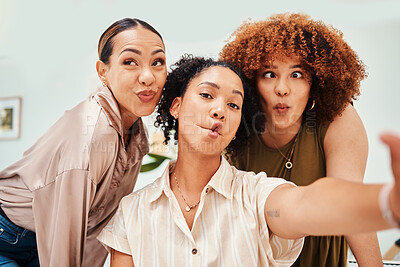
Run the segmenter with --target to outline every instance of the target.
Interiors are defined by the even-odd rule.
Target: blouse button
[[[208,193],[209,189],[208,186],[205,191],[205,193]]]
[[[195,255],[197,254],[197,249],[193,248],[195,249],[192,249],[192,254]]]

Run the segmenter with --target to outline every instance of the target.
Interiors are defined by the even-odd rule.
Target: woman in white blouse
[[[252,97],[253,93],[239,72],[228,64],[207,59],[187,56],[175,64],[175,69],[169,74],[158,110],[156,125],[161,126],[168,142],[172,132],[178,143],[178,156],[176,162],[171,162],[162,176],[153,183],[123,199],[115,216],[98,237],[111,251],[111,266],[289,266],[294,262],[301,250],[304,236],[309,235],[343,234],[365,232],[390,228],[398,225],[400,214],[400,180],[394,189],[380,185],[364,185],[331,178],[321,179],[309,186],[299,187],[282,179],[266,177],[264,172],[257,174],[237,170],[220,155],[226,147],[230,156],[234,156],[246,143],[248,135],[247,127],[251,127],[251,120],[257,108]],[[386,134],[383,138],[392,150],[393,167],[396,179],[400,179],[400,139]]]

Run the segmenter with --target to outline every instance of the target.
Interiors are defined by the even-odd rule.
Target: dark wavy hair
[[[98,51],[99,59],[106,64],[110,63],[109,62],[109,57],[111,56],[113,49],[113,38],[119,33],[133,28],[142,27],[158,35],[163,42],[163,39],[161,35],[156,29],[146,22],[142,20],[135,18],[125,18],[115,22],[106,29],[101,36],[98,43]]]
[[[315,102],[315,107],[312,112],[319,123],[332,122],[335,117],[341,114],[347,105],[360,94],[360,81],[367,77],[365,66],[358,56],[344,40],[341,32],[333,27],[312,19],[308,15],[300,14],[283,13],[260,21],[248,21],[243,23],[233,34],[220,53],[220,59],[230,63],[243,70],[245,74],[250,80],[252,85],[256,86],[256,73],[262,66],[267,65],[281,56],[297,56],[301,58],[302,64],[311,74],[312,80],[310,95]],[[310,112],[305,112],[303,118]]]
[[[192,55],[186,54],[172,66],[164,87],[161,99],[157,107],[157,111],[155,126],[160,127],[164,133],[165,139],[164,143],[167,144],[171,139],[172,133],[175,140],[178,140],[178,120],[173,117],[170,113],[170,108],[173,101],[176,97],[184,97],[187,87],[191,80],[198,76],[207,69],[214,66],[218,66],[230,69],[241,79],[244,91],[244,101],[242,111],[242,119],[236,134],[236,139],[231,141],[226,150],[226,154],[230,157],[234,157],[240,153],[247,144],[251,133],[249,128],[257,125],[256,121],[258,117],[254,115],[261,114],[261,106],[253,103],[258,103],[259,101],[254,99],[254,90],[248,83],[246,78],[239,69],[223,61],[216,61],[210,58],[196,57]]]

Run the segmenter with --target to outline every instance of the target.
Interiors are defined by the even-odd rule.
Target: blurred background
[[[400,75],[400,0],[348,0],[256,1],[252,0],[242,1],[188,1],[83,0],[0,0],[0,98],[17,96],[21,98],[21,113],[20,136],[15,139],[0,140],[0,169],[4,168],[20,158],[23,152],[35,142],[63,113],[88,97],[100,84],[95,69],[95,63],[97,59],[97,42],[103,31],[116,20],[126,17],[136,17],[151,23],[163,36],[167,51],[167,64],[171,65],[184,53],[213,57],[217,57],[223,45],[233,31],[247,18],[262,19],[273,14],[285,12],[303,12],[334,26],[342,31],[346,40],[368,67],[369,76],[361,85],[361,96],[354,104],[364,123],[369,139],[369,156],[365,179],[365,183],[376,183],[389,182],[392,178],[388,151],[379,140],[379,134],[384,131],[392,131],[400,134],[400,87],[398,83]],[[400,230],[390,230],[377,233],[382,253],[386,252],[400,236]],[[156,179],[165,167],[165,161],[158,169],[140,174],[135,191]],[[153,116],[144,119],[150,128],[150,136],[154,139]],[[173,156],[172,151],[165,153]]]

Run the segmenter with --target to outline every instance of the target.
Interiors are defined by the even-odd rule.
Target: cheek
[[[167,72],[165,68],[165,71],[159,72],[155,74],[157,85],[158,83],[159,87],[163,87],[166,81],[167,76]]]
[[[272,89],[271,91],[271,86],[269,86],[264,83],[258,83],[257,87],[258,93],[262,101],[267,102],[268,102],[269,99],[271,99],[271,93],[273,93]]]
[[[304,88],[303,99],[307,102],[310,96],[310,86],[307,84]]]
[[[229,124],[229,134],[230,132],[233,136],[235,134],[239,127],[241,120],[241,113],[238,114],[240,115],[236,114],[232,115]]]

